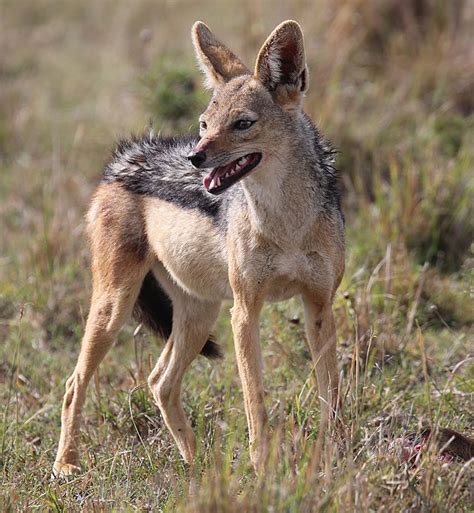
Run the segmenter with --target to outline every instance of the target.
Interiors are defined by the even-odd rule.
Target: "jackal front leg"
[[[237,363],[240,377],[242,383],[245,409],[247,418],[249,432],[250,454],[251,460],[257,472],[261,469],[265,462],[268,449],[267,424],[267,416],[264,403],[264,394],[262,378],[262,359],[259,338],[259,315],[263,304],[263,300],[258,291],[244,285],[234,282],[234,304],[232,310],[232,324]]]
[[[323,304],[306,295],[304,298],[305,321],[308,345],[311,353],[316,375],[321,407],[321,414],[320,433],[322,437],[330,419],[334,419],[339,408],[338,385],[338,377],[336,351],[336,333],[332,307],[328,301]]]

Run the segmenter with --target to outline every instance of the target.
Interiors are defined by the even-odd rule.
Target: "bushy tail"
[[[171,300],[160,286],[151,270],[145,277],[137,300],[134,307],[133,316],[137,321],[142,323],[158,335],[165,340],[170,336],[172,329],[172,325],[173,309]],[[201,352],[202,355],[210,359],[214,359],[222,357],[221,351],[218,345],[210,335]]]

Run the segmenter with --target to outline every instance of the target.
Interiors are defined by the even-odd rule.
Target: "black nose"
[[[191,153],[187,155],[187,159],[192,163],[192,165],[198,168],[204,163],[207,157],[206,156],[205,152],[201,151],[196,152],[198,153]]]

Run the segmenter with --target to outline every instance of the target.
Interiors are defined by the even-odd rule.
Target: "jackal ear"
[[[207,88],[212,89],[224,84],[235,77],[251,73],[248,69],[235,54],[218,40],[207,26],[202,21],[197,21],[192,28],[192,38],[198,62],[206,77],[205,84]]]
[[[308,71],[306,66],[303,35],[300,25],[296,21],[288,20],[277,26],[264,43],[258,55],[255,70],[255,77],[261,81],[274,95],[276,101],[287,104],[295,103],[299,104],[303,95],[308,90]]]

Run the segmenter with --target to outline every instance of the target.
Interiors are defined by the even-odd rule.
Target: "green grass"
[[[445,464],[429,453],[416,468],[408,467],[397,451],[397,439],[427,423],[474,435],[473,323],[474,143],[473,61],[469,28],[474,12],[469,2],[327,1],[278,4],[229,1],[220,4],[181,2],[69,2],[0,0],[0,438],[0,511],[86,510],[216,512],[470,511],[472,500],[472,464]],[[184,402],[201,444],[195,468],[185,467],[144,383],[162,348],[148,334],[133,335],[133,323],[125,329],[90,387],[81,438],[83,474],[67,481],[49,481],[59,435],[61,402],[65,381],[74,366],[88,309],[90,278],[83,215],[114,140],[152,125],[164,133],[192,131],[207,94],[200,89],[188,32],[193,20],[204,19],[249,65],[267,34],[282,18],[300,19],[305,31],[311,82],[305,108],[338,149],[347,225],[347,268],[335,305],[347,437],[343,448],[329,438],[321,452],[316,445],[319,405],[304,335],[302,309],[297,300],[265,307],[261,321],[267,407],[272,431],[272,453],[263,477],[256,478],[250,465],[242,394],[233,351],[227,304],[215,332],[225,351],[225,360],[212,364],[198,357],[184,380]]]

